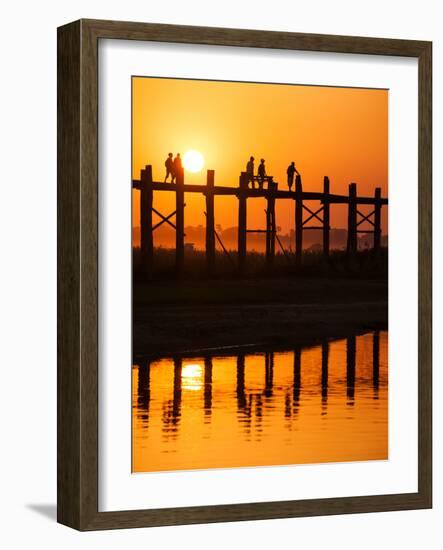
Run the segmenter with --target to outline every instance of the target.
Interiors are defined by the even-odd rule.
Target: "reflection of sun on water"
[[[201,365],[197,364],[184,364],[182,368],[181,376],[183,389],[188,390],[200,390],[203,386],[203,370]]]
[[[388,332],[382,332],[343,339],[308,348],[262,353],[246,353],[242,351],[225,356],[190,356],[186,358],[163,358],[133,369],[133,472],[139,472],[309,463],[384,460],[388,459]]]

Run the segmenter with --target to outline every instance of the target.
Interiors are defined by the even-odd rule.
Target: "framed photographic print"
[[[432,500],[431,423],[431,65],[431,42],[88,20],[80,20],[58,29],[58,521],[76,529],[87,530],[430,508]]]

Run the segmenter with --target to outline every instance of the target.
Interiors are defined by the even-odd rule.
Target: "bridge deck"
[[[276,199],[296,199],[296,191],[259,189],[248,188],[245,192],[247,198],[256,198],[261,197],[265,198],[272,197]],[[240,187],[224,186],[213,186],[213,195],[239,196],[240,192]],[[154,181],[151,188],[155,191],[166,191],[175,192],[177,189],[177,184],[168,182],[167,183]],[[196,193],[207,194],[208,188],[206,185],[192,184],[183,184],[184,193]],[[303,191],[301,196],[302,200],[317,200],[323,202],[326,195],[322,192]],[[359,197],[354,201],[358,204],[367,204],[372,205],[378,202],[383,205],[388,205],[388,198],[382,198],[378,201],[373,197]],[[336,204],[345,204],[349,203],[349,196],[345,195],[332,194],[328,194],[328,202]],[[133,188],[140,189],[142,181],[133,179]]]

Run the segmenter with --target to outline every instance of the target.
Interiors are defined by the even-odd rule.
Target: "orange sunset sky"
[[[147,164],[152,164],[154,181],[163,181],[165,173],[164,162],[169,152],[184,154],[189,149],[198,150],[205,158],[205,167],[198,173],[185,172],[185,183],[205,184],[207,169],[215,169],[215,185],[238,186],[239,174],[245,170],[250,154],[255,157],[255,171],[261,157],[266,159],[267,172],[279,183],[279,189],[287,189],[286,168],[292,160],[301,174],[304,191],[322,191],[323,176],[329,175],[332,193],[347,194],[349,182],[356,182],[358,195],[372,196],[376,186],[381,187],[383,197],[388,195],[388,91],[348,88],[187,80],[133,77],[133,178],[139,178],[141,169]],[[232,197],[216,197],[215,222],[225,228],[237,225],[237,200]],[[204,195],[186,194],[185,225],[204,225]],[[294,201],[277,200],[276,218],[283,234],[294,226]],[[264,199],[249,199],[248,204],[248,228],[264,227]],[[154,207],[166,214],[175,210],[174,193],[158,192],[154,194]],[[331,209],[331,227],[346,227],[346,207],[334,205]],[[139,226],[139,193],[133,190],[133,226]],[[382,232],[387,233],[387,208],[382,208]],[[360,207],[360,211],[367,212],[369,207]]]

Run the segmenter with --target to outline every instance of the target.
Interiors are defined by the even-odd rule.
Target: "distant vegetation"
[[[296,272],[295,263],[295,253],[288,253],[276,252],[272,273],[272,277],[299,276],[324,276],[338,278],[377,279],[387,279],[388,269],[388,249],[383,247],[377,255],[370,249],[359,250],[353,258],[349,258],[344,250],[332,250],[328,259],[324,258],[321,250],[313,249],[304,251],[302,259],[302,268]],[[175,249],[171,248],[157,247],[154,252],[154,278],[170,278],[174,277],[175,255]],[[205,252],[188,246],[185,250],[185,277],[202,278],[206,277],[206,263]],[[216,251],[216,278],[234,277],[236,273],[237,254],[235,250],[230,250],[228,256],[222,252]],[[248,251],[246,266],[246,276],[255,277],[267,277],[267,273],[264,253]],[[136,247],[133,251],[133,273],[135,281],[144,279],[142,270],[140,248]]]
[[[199,251],[205,249],[205,229],[203,225],[185,227],[185,242]],[[156,247],[175,248],[175,232],[165,224],[154,231],[154,243]],[[237,244],[238,227],[223,228],[218,224],[216,231],[226,248],[236,250]],[[303,238],[303,248],[307,250],[315,250],[322,246],[322,229],[316,230],[304,231]],[[347,238],[347,230],[343,228],[331,228],[330,235],[330,243],[331,249],[342,250],[346,248]],[[248,233],[248,250],[259,252],[265,252],[265,235],[255,233]],[[289,252],[294,249],[295,241],[295,233],[293,229],[288,233],[282,233],[279,227],[277,233],[284,249]],[[373,234],[364,234],[358,236],[358,249],[371,248],[373,243]],[[140,228],[136,226],[133,230],[133,235],[132,239],[134,248],[140,246]],[[382,246],[388,247],[388,236],[382,235]],[[276,242],[276,250],[279,250],[279,246]],[[221,247],[217,244],[217,249]]]

